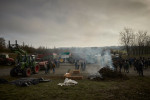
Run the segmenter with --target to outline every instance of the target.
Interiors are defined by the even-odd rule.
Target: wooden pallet
[[[67,78],[75,80],[82,80],[83,78],[84,77],[80,74],[80,70],[72,70],[74,71],[70,71],[70,72],[65,74],[64,77]]]
[[[66,77],[66,78],[74,80],[82,80],[83,78],[83,76],[70,76]]]
[[[71,73],[76,74],[80,74],[80,70],[73,70],[73,72]]]

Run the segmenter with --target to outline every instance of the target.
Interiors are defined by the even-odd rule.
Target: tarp
[[[64,83],[59,83],[58,85],[62,86],[66,86],[75,85],[79,83],[77,81],[66,78],[64,81]]]
[[[42,82],[50,82],[50,80],[46,80],[42,78],[20,78],[22,79],[15,80],[9,83],[19,86],[26,86],[35,85]]]

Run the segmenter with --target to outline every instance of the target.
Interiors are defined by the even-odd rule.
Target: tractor
[[[38,63],[35,62],[35,57],[32,55],[27,55],[27,53],[23,50],[21,49],[17,43],[17,40],[15,44],[10,44],[10,40],[9,42],[9,47],[12,52],[17,54],[16,63],[15,67],[11,69],[10,74],[12,77],[19,75],[20,72],[23,76],[28,77],[33,73],[34,74],[38,73],[40,68]]]

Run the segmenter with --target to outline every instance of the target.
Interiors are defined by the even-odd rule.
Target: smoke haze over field
[[[35,47],[41,46],[52,47],[81,47],[104,46],[110,46],[115,45],[115,46],[119,45],[119,32],[123,30],[124,27],[130,27],[136,30],[147,30],[150,34],[150,27],[149,29],[150,23],[149,19],[150,17],[150,0],[0,0],[0,37],[4,37],[7,40],[12,40],[10,41],[18,40],[19,43],[25,42],[27,44],[31,44]]]
[[[93,48],[94,47],[90,48],[75,48],[72,50],[71,51],[73,58],[77,61],[78,59],[81,65],[81,62],[86,62],[88,64],[86,69],[89,74],[93,74],[97,73],[100,69],[104,67],[108,67],[112,69],[114,69],[112,61],[112,58],[111,53],[109,49],[97,48]]]
[[[93,65],[89,67],[87,67],[87,72],[90,74],[94,74],[98,73],[99,70],[104,67],[107,67],[111,69],[114,69],[112,59],[111,54],[109,50],[106,50],[104,51],[99,54],[95,56],[97,61],[96,65],[97,64],[98,65],[93,66]]]

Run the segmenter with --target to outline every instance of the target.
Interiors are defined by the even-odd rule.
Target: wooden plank
[[[67,78],[75,80],[82,80],[83,78],[83,76],[67,76],[69,77],[65,77]]]
[[[80,72],[80,70],[73,70],[73,74],[79,74]]]

